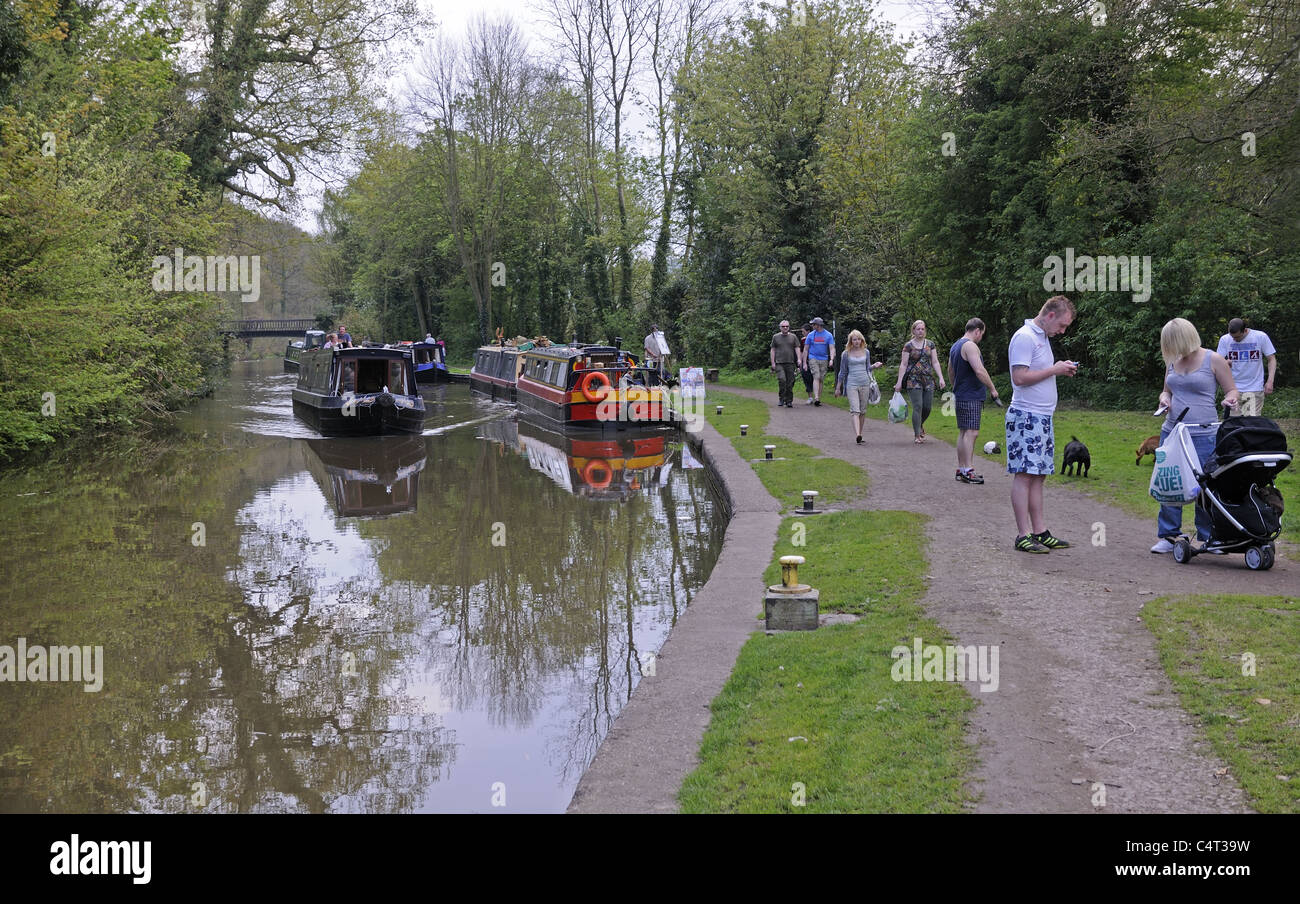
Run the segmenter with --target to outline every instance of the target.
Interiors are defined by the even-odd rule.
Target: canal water
[[[174,430],[0,476],[0,652],[26,645],[27,681],[0,680],[0,812],[561,812],[611,724],[716,561],[725,525],[723,506],[678,434],[632,433],[590,441],[516,421],[512,407],[483,400],[461,384],[427,388],[425,436],[323,440],[293,418],[289,393],[296,377],[279,372],[279,362],[236,364],[227,387],[182,416]],[[36,654],[57,645],[88,647],[85,664],[103,686],[47,679],[72,672],[73,657]]]

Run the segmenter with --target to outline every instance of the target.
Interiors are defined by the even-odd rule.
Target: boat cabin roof
[[[614,356],[618,354],[620,350],[612,346],[601,346],[589,345],[587,346],[555,346],[530,349],[527,353],[547,357],[567,360],[577,357],[597,357]]]
[[[410,347],[402,348],[368,347],[352,347],[348,348],[325,349],[321,348],[308,350],[312,355],[329,354],[342,358],[410,358]]]

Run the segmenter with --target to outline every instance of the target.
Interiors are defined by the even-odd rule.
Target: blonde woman
[[[1162,446],[1184,412],[1183,422],[1189,426],[1192,442],[1202,466],[1214,451],[1217,427],[1216,390],[1221,387],[1224,392],[1223,404],[1231,408],[1237,406],[1239,395],[1231,370],[1225,358],[1217,353],[1201,346],[1201,338],[1193,324],[1180,317],[1165,323],[1161,333],[1161,350],[1167,369],[1163,391],[1159,397],[1159,405],[1169,409],[1159,437]],[[1170,553],[1181,531],[1183,508],[1179,506],[1161,506],[1157,519],[1158,542],[1150,550],[1154,553]],[[1203,542],[1210,538],[1212,523],[1211,514],[1198,503],[1195,509],[1196,538]],[[1209,428],[1189,425],[1212,424]]]
[[[916,320],[911,327],[911,337],[903,347],[899,368],[899,376],[894,388],[896,392],[906,389],[911,410],[915,443],[925,443],[924,423],[931,411],[936,380],[940,390],[946,389],[934,342],[926,338],[926,326],[923,320]]]
[[[848,395],[858,445],[862,443],[862,430],[868,398],[872,370],[884,366],[881,362],[872,363],[863,334],[855,328],[848,336],[847,349],[842,353],[840,367],[835,388],[835,396]]]

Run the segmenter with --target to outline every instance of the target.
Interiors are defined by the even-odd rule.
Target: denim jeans
[[[1158,536],[1162,538],[1175,537],[1180,534],[1184,507],[1163,505],[1159,508],[1158,521]],[[1215,450],[1216,432],[1202,434],[1192,433],[1191,438],[1202,467]],[[1198,501],[1195,505],[1195,513],[1194,518],[1197,531],[1197,539],[1203,542],[1209,539],[1211,534],[1212,516]],[[1164,443],[1171,431],[1167,426],[1162,426],[1159,442]]]

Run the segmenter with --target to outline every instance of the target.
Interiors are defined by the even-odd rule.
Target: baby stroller
[[[1284,500],[1274,485],[1275,477],[1290,464],[1293,456],[1286,448],[1286,437],[1274,421],[1261,417],[1229,417],[1219,425],[1214,452],[1202,470],[1195,455],[1190,458],[1201,490],[1195,504],[1209,513],[1212,519],[1211,538],[1199,548],[1183,535],[1174,543],[1173,558],[1180,564],[1188,562],[1196,555],[1213,550],[1244,554],[1246,565],[1252,570],[1267,570],[1273,566],[1275,557],[1273,541],[1280,534]]]

